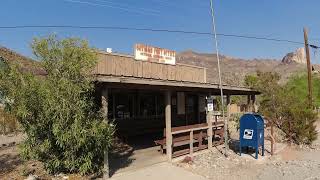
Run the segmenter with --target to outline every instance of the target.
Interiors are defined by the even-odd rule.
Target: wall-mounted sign
[[[209,112],[213,111],[214,108],[213,99],[212,97],[208,97],[207,100],[207,111]]]
[[[150,46],[142,44],[136,44],[134,48],[134,55],[136,60],[140,60],[154,62],[169,64],[175,65],[176,61],[175,55],[176,57],[176,53],[175,51],[161,48]]]

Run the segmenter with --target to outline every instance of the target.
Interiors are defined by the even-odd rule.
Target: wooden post
[[[311,70],[312,72],[310,57],[309,47],[308,38],[308,33],[306,28],[304,28],[304,36],[305,48],[307,64],[308,81],[308,97],[309,101],[308,104],[311,109],[312,107],[312,79],[311,75],[312,77]]]
[[[231,109],[231,96],[229,95],[226,96],[227,110],[227,118],[226,123],[224,127],[225,129],[224,136],[228,136],[228,126],[229,122],[231,119],[231,111],[230,113]],[[230,145],[226,146],[227,151],[229,148],[229,146]],[[224,137],[227,138],[229,137]]]
[[[229,95],[227,95],[227,100],[226,98],[227,102],[227,114],[228,120],[230,120],[230,116],[231,116],[230,112],[231,108],[231,96]]]
[[[172,139],[171,124],[172,126],[171,119],[171,93],[168,89],[165,93],[165,105],[166,103],[165,110],[165,114],[166,132],[166,151],[168,160],[171,161],[172,159]]]
[[[247,112],[251,112],[251,95],[248,95],[247,98]]]
[[[213,116],[213,112],[212,111],[208,111],[207,109],[207,117],[206,115],[208,126],[208,132],[207,130],[208,136],[208,149],[211,150],[213,145],[212,140],[213,142],[213,135],[212,124],[213,120],[212,122],[213,118],[212,120]],[[210,95],[209,97],[211,98]]]
[[[106,88],[102,89],[102,97],[101,95],[102,110],[105,124],[106,123],[108,123],[108,90],[109,89]],[[108,152],[108,148],[106,148],[104,152],[104,160],[103,175],[103,179],[109,179],[110,175],[109,170],[109,163]]]
[[[254,112],[256,112],[255,104],[256,106],[255,102],[256,104],[256,96],[254,94],[251,96],[252,104],[252,112],[256,113]]]
[[[193,154],[193,130],[191,130],[190,133],[190,155],[192,158]]]
[[[274,151],[275,147],[273,146],[275,146],[274,131],[274,126],[272,122],[271,125],[271,136],[270,134],[271,138],[271,155],[274,155]]]

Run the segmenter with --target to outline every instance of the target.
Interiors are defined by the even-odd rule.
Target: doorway
[[[186,97],[186,121],[188,125],[198,124],[199,123],[199,119],[198,96],[196,95],[188,94]]]

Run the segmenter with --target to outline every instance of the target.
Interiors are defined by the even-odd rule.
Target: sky
[[[86,26],[113,26],[191,31],[204,32],[212,32],[209,0],[1,0],[0,13],[0,26],[39,25],[63,25]],[[244,35],[284,39],[303,42],[303,27],[308,27],[310,43],[320,46],[320,15],[319,10],[320,0],[213,0],[215,13],[217,33]],[[191,50],[204,53],[215,53],[214,40],[212,36],[204,35],[157,32],[118,30],[86,29],[51,28],[43,29],[36,28],[26,29],[0,29],[0,45],[11,49],[32,58],[32,52],[30,45],[34,37],[45,37],[53,33],[62,38],[71,37],[78,37],[88,40],[91,46],[101,49],[112,48],[114,52],[133,54],[133,47],[135,43],[141,43],[178,51]],[[286,54],[304,45],[296,44],[229,37],[218,36],[219,49],[220,53],[229,56],[248,59],[263,58],[281,59]],[[320,62],[319,55],[312,54],[313,62]]]

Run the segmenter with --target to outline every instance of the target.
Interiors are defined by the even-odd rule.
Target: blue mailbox
[[[251,114],[247,113],[249,114],[244,114],[240,119],[240,138],[239,136],[240,142],[240,157],[243,146],[244,147],[250,148],[249,147],[255,148],[256,155],[255,158],[258,159],[258,155],[259,147],[262,147],[262,156],[264,156],[264,121],[262,117],[260,115],[256,114]]]

